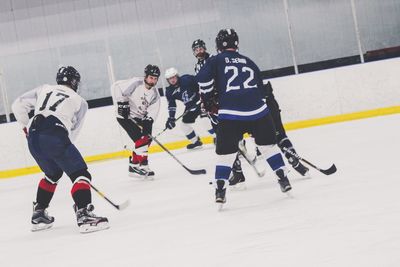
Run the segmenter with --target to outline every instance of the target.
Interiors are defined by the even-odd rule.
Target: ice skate
[[[189,150],[191,150],[197,148],[201,148],[203,143],[202,143],[200,139],[196,139],[198,140],[194,143],[189,144],[185,147]]]
[[[94,210],[94,206],[92,204],[88,204],[86,208],[77,209],[77,205],[74,205],[74,209],[76,213],[77,221],[78,226],[81,233],[87,233],[104,230],[109,228],[108,219],[105,217],[96,216],[92,211]]]
[[[238,156],[237,156],[232,168],[232,176],[228,179],[230,188],[237,190],[242,190],[246,189],[245,181],[245,177],[242,171],[241,164],[240,160],[239,160]]]
[[[309,172],[309,168],[308,168],[301,163],[299,162],[298,161],[297,165],[292,165],[293,168],[304,177],[309,178],[310,178]]]
[[[224,205],[226,202],[226,192],[225,181],[223,180],[217,180],[216,183],[217,187],[215,193],[215,202],[217,203],[219,212],[223,207],[223,203]]]
[[[32,225],[32,227],[31,231],[36,232],[34,231],[39,231],[51,228],[53,225],[54,219],[55,221],[54,217],[48,215],[46,208],[42,208],[39,203],[33,202],[33,212],[31,221]]]
[[[131,157],[129,159],[129,170],[128,168],[129,176],[132,177],[146,179],[154,179],[154,177],[155,173],[149,167],[147,162],[144,162],[140,164],[138,162],[137,164],[133,163]]]
[[[308,168],[301,163],[298,158],[297,158],[293,156],[288,153],[285,153],[285,155],[287,158],[290,165],[299,173],[304,177],[310,178],[309,177],[309,168]],[[296,152],[293,150],[289,150],[294,152]]]
[[[278,182],[280,186],[282,192],[285,193],[291,190],[292,188],[286,174],[284,170],[280,169],[279,168],[276,172],[276,174],[278,177]]]

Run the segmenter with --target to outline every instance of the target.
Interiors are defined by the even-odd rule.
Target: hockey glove
[[[218,104],[216,100],[214,99],[209,99],[209,100],[203,103],[204,109],[211,114],[217,114],[218,112]]]
[[[154,121],[151,117],[146,117],[144,118],[143,118],[141,123],[142,127],[142,133],[145,135],[151,134],[152,130],[152,126]]]
[[[165,128],[169,129],[173,129],[176,125],[175,120],[175,118],[171,118],[172,117],[168,118],[168,119],[166,123]]]
[[[118,115],[122,116],[125,120],[126,119],[128,118],[130,113],[130,109],[129,102],[117,102],[118,110]]]

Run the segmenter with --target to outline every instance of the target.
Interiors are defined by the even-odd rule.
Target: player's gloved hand
[[[207,101],[203,102],[204,109],[211,114],[217,114],[218,112],[218,104],[214,99],[210,99]]]
[[[166,123],[165,127],[169,129],[173,129],[176,125],[175,120],[175,118],[173,118],[169,117]]]
[[[130,113],[130,109],[129,102],[125,101],[127,102],[117,102],[118,111],[118,115],[122,116],[125,120],[126,119],[128,118]]]
[[[145,135],[151,134],[152,130],[152,126],[154,121],[151,117],[144,117],[142,120],[141,124],[142,126],[142,133]]]

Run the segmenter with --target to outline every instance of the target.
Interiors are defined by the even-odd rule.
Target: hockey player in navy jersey
[[[196,74],[197,74],[207,61],[212,57],[207,51],[206,45],[204,41],[200,39],[196,39],[198,40],[193,41],[192,46],[193,55],[197,58],[194,69]],[[245,178],[241,165],[241,161],[239,157],[239,153],[238,152],[232,167],[232,175],[229,179],[229,185],[233,186],[237,186],[240,188],[244,186]],[[205,112],[209,118],[211,123],[213,127],[214,133],[215,134],[217,127],[218,122],[218,118],[217,109],[211,111]],[[216,140],[214,137],[214,144]]]
[[[264,96],[274,122],[275,127],[276,129],[277,143],[282,152],[285,156],[292,167],[299,173],[303,176],[308,176],[309,169],[300,162],[299,159],[286,152],[285,149],[289,150],[295,154],[297,154],[292,143],[288,137],[284,128],[280,114],[281,112],[279,105],[274,96],[272,87],[271,82],[267,81],[269,82],[263,86],[262,93]]]
[[[196,39],[198,40],[193,41],[192,46],[193,55],[195,56],[198,61],[196,63],[194,68],[195,74],[197,74],[208,59],[209,57],[210,59],[210,55],[207,51],[206,45],[204,41],[200,39]]]
[[[109,227],[107,218],[97,216],[92,212],[94,207],[91,203],[90,183],[92,178],[87,169],[87,165],[79,152],[72,142],[78,134],[81,128],[88,106],[87,102],[76,93],[81,77],[74,67],[68,66],[59,68],[56,79],[58,85],[43,85],[25,93],[14,101],[12,109],[17,120],[24,128],[27,138],[30,152],[45,175],[39,182],[36,199],[34,203],[31,221],[32,225],[32,232],[51,228],[55,219],[46,212],[58,183],[64,172],[68,175],[73,184],[71,191],[72,197],[75,203],[74,207],[80,232],[84,233],[106,229]],[[34,109],[34,117],[29,119],[28,113]]]
[[[176,125],[175,120],[176,106],[176,101],[182,101],[185,106],[184,114],[181,126],[182,130],[187,138],[191,143],[187,145],[187,149],[193,149],[203,146],[200,138],[196,133],[192,125],[200,114],[200,103],[199,88],[194,76],[192,75],[184,75],[180,76],[176,68],[170,68],[165,71],[165,77],[169,85],[166,89],[166,96],[168,103],[168,110],[169,116],[167,121],[165,127],[172,130]]]
[[[282,192],[291,191],[291,186],[287,177],[287,170],[282,156],[276,143],[275,127],[267,106],[264,101],[261,89],[263,85],[259,69],[253,61],[237,52],[239,41],[237,33],[232,29],[224,29],[219,31],[216,40],[216,46],[219,54],[209,59],[199,72],[197,76],[204,105],[207,110],[215,110],[214,103],[218,103],[218,125],[216,151],[218,158],[215,171],[216,203],[225,203],[226,187],[231,170],[232,163],[238,150],[238,143],[243,138],[243,134],[247,132],[252,135],[263,156],[276,175]],[[217,102],[212,98],[217,95]]]

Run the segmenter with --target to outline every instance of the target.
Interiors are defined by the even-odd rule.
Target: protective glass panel
[[[292,31],[296,58],[298,64],[302,64],[349,56],[358,55],[358,49],[354,24],[352,16],[351,5],[349,0],[288,0],[289,11],[289,15],[292,26]]]
[[[355,0],[355,4],[359,26],[360,36],[362,47],[364,53],[368,51],[397,46],[400,46],[400,1],[396,0],[383,0],[377,1]]]

